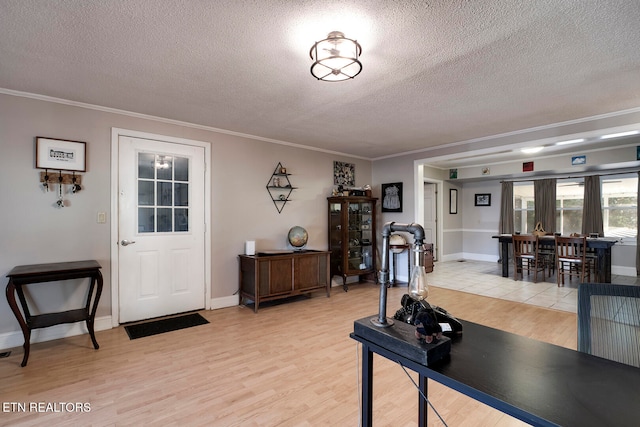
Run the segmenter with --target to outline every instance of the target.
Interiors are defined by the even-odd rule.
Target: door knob
[[[128,240],[124,239],[120,242],[122,246],[127,246],[131,244],[133,244],[136,242],[134,241],[130,241]]]

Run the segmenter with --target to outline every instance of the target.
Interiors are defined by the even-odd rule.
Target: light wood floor
[[[211,323],[206,325],[130,341],[123,327],[96,333],[101,349],[94,350],[87,335],[33,344],[28,366],[21,369],[22,348],[15,348],[9,357],[0,359],[0,399],[3,403],[0,425],[23,426],[141,426],[357,426],[359,422],[359,379],[360,349],[350,337],[354,320],[376,314],[378,305],[378,286],[371,284],[357,284],[346,293],[335,287],[330,298],[318,293],[311,297],[265,307],[256,314],[249,308],[237,307],[201,312]],[[576,349],[576,314],[431,286],[429,301],[446,309],[458,317],[570,348]],[[374,426],[417,426],[417,391],[399,366],[377,356],[374,360]],[[515,426],[523,423],[431,381],[428,396],[449,426]],[[29,403],[79,402],[90,405],[90,412],[59,413],[11,412],[10,402]],[[388,315],[393,316],[407,287],[389,289]],[[430,425],[442,426],[430,409]]]

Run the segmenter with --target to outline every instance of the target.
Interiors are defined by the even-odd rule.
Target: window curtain
[[[512,234],[514,231],[514,205],[513,186],[513,182],[502,182],[501,197],[500,209],[499,228],[498,232],[501,234]]]
[[[514,230],[514,207],[513,186],[513,182],[502,182],[500,207],[499,228],[498,232],[501,234],[513,234]],[[513,257],[513,248],[511,244],[509,247],[509,257]],[[497,262],[503,263],[510,262],[507,260],[503,260],[500,258]],[[502,255],[502,250],[498,252]]]
[[[554,233],[556,229],[556,179],[541,179],[534,181],[534,203],[535,207],[534,214],[536,223],[541,222],[544,229],[547,233]]]
[[[599,175],[592,176],[584,176],[584,199],[582,223],[582,234],[598,233],[599,236],[604,236],[603,227],[603,215],[602,211],[600,177]]]

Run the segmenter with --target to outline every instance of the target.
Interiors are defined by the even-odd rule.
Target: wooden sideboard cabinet
[[[329,251],[302,250],[289,253],[283,253],[248,255],[239,255],[239,279],[241,303],[245,304],[249,301],[254,301],[254,311],[257,312],[261,302],[285,298],[324,289],[328,298],[330,296]]]

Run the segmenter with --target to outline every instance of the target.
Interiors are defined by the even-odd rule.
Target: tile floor
[[[517,281],[513,280],[512,269],[510,268],[511,276],[506,278],[501,276],[501,264],[497,263],[476,261],[449,261],[445,262],[436,262],[433,271],[427,275],[428,283],[434,286],[508,300],[516,301],[548,308],[577,313],[577,293],[578,281],[574,279],[563,287],[557,287],[555,275],[543,281],[538,274],[538,283],[533,283],[533,275]],[[638,277],[613,275],[612,283],[635,285],[640,284]]]

